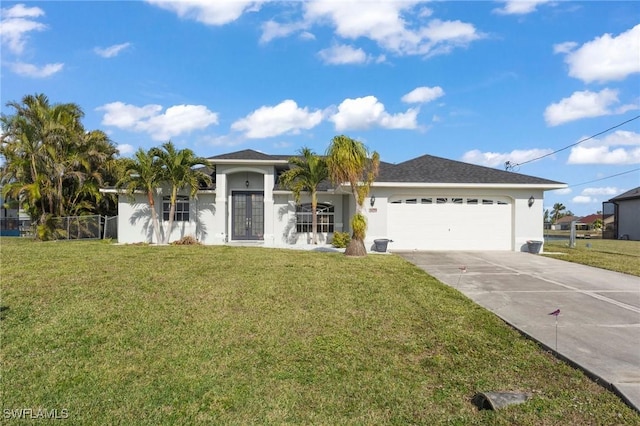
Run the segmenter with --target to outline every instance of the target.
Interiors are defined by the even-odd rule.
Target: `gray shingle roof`
[[[397,164],[381,162],[378,176],[376,182],[455,184],[539,184],[546,185],[550,184],[557,185],[563,183],[532,176],[485,167],[429,155],[425,155]],[[248,149],[241,151],[209,157],[215,164],[215,160],[256,160],[280,162],[288,160],[292,155],[269,155]]]
[[[558,182],[532,176],[466,163],[428,155],[424,155],[395,165],[386,164],[380,167],[380,173],[375,181],[382,182],[397,182],[407,183],[411,182],[430,183],[489,184],[562,184]]]
[[[630,190],[611,199],[608,201],[619,201],[623,200],[636,199],[640,198],[640,187],[636,187],[636,188]]]
[[[273,156],[256,151],[254,150],[248,149],[219,155],[210,157],[207,158],[210,160],[274,160]]]

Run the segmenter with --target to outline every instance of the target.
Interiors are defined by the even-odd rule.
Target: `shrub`
[[[201,245],[201,244],[195,237],[191,235],[189,235],[182,237],[182,238],[171,243],[173,245]]]
[[[354,238],[361,240],[364,240],[366,233],[367,225],[367,221],[365,216],[359,213],[358,213],[353,216],[351,222]]]
[[[333,246],[337,248],[346,248],[348,245],[350,241],[350,237],[348,233],[346,232],[335,232],[333,236],[332,243]]]

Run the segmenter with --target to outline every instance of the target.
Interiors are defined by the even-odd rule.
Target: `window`
[[[478,203],[478,199],[472,198],[474,199],[468,198],[467,200],[467,204],[477,205]]]
[[[329,204],[318,203],[316,211],[317,219],[317,226],[316,231],[319,232],[330,233],[334,232],[334,206]],[[307,203],[296,206],[296,232],[312,232],[312,223],[313,219],[311,203]]]
[[[189,197],[185,196],[177,196],[175,210],[173,221],[180,221],[189,222]],[[163,212],[163,220],[168,222],[170,211],[170,197],[166,196],[167,197],[163,197]]]
[[[452,198],[452,203],[457,204],[461,204],[463,203],[463,199],[461,198]]]
[[[422,198],[421,200],[421,204],[432,204],[432,198]]]
[[[493,200],[489,199],[483,199],[482,202],[483,205],[491,205],[493,204]]]
[[[406,199],[405,202],[407,204],[417,204],[417,199],[413,198],[414,199]]]
[[[437,204],[442,204],[447,203],[448,199],[443,197],[438,197],[436,200]]]

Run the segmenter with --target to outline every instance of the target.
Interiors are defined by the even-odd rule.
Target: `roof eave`
[[[214,165],[217,164],[248,165],[275,165],[288,164],[288,160],[260,160],[226,159],[208,159],[209,163]]]
[[[391,187],[414,188],[476,188],[525,189],[533,189],[552,190],[565,188],[569,185],[562,183],[438,183],[416,182],[373,182],[371,186],[374,187],[386,188]]]

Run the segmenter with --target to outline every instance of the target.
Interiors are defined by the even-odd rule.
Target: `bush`
[[[178,240],[171,243],[173,245],[201,245],[201,244],[194,236],[190,235],[186,236],[185,236]]]
[[[359,213],[357,213],[352,217],[351,224],[353,230],[353,234],[355,238],[360,240],[364,240],[366,234],[367,226],[367,220],[365,216]]]
[[[348,245],[350,241],[350,237],[348,233],[346,232],[335,232],[333,236],[332,243],[333,246],[337,248],[346,248]]]

